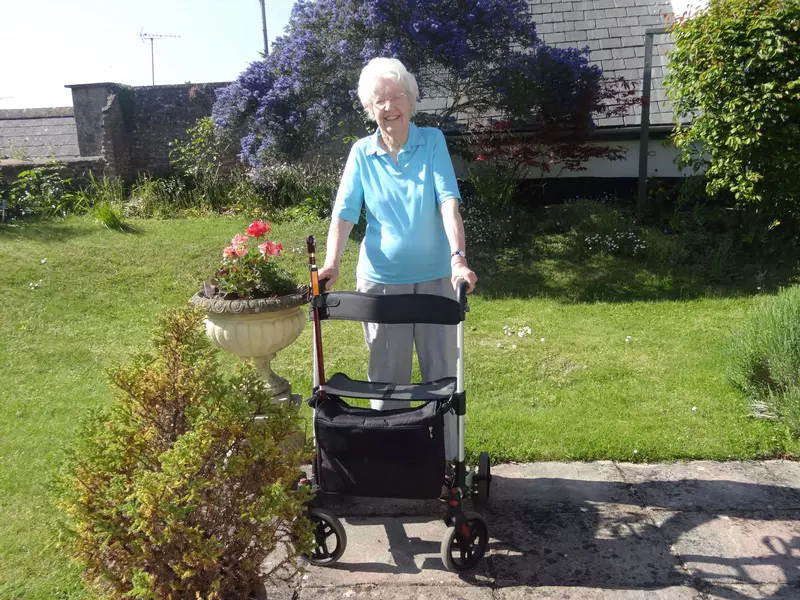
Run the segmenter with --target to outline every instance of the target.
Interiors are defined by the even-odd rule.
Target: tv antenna
[[[149,40],[151,47],[151,67],[152,85],[155,86],[154,75],[154,40],[158,39],[171,38],[180,38],[180,36],[176,35],[146,34],[142,29],[140,32],[140,38],[144,44],[144,40]]]

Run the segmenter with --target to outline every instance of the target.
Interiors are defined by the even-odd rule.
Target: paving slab
[[[625,589],[677,585],[685,584],[689,578],[682,569],[679,560],[670,553],[669,546],[653,524],[645,511],[627,512],[616,511],[565,513],[535,513],[521,507],[500,517],[490,516],[488,521],[490,534],[493,539],[491,565],[499,586],[514,582],[525,585],[609,587]]]
[[[495,600],[705,600],[697,590],[686,586],[644,589],[610,589],[587,587],[563,587],[544,586],[540,587],[516,587],[499,589],[495,596]]]
[[[800,508],[800,494],[776,479],[775,475],[760,463],[695,461],[688,463],[654,464],[647,465],[624,463],[618,465],[637,497],[648,507],[687,511],[719,512],[737,510],[788,508]]]
[[[710,584],[787,584],[800,586],[800,511],[761,511],[757,514],[744,517],[691,512],[653,511],[656,523],[675,553],[679,555],[686,569],[696,578]]]
[[[342,519],[348,539],[345,555],[335,564],[327,567],[309,566],[302,583],[317,586],[336,586],[378,584],[402,585],[407,584],[442,586],[447,585],[488,584],[490,580],[487,561],[483,561],[476,571],[464,578],[445,570],[440,557],[440,548],[446,529],[443,521],[422,517],[397,517],[349,517]]]
[[[327,568],[310,567],[298,580],[293,600],[385,599],[542,600],[800,600],[800,464],[786,461],[751,463],[717,463],[709,461],[650,465],[603,463],[548,463],[500,465],[493,467],[492,500],[485,514],[490,534],[489,551],[476,573],[461,577],[445,571],[440,558],[444,508],[442,502],[324,497],[322,505],[342,519],[348,535],[348,549],[339,563]],[[289,585],[277,599],[288,598]]]
[[[730,584],[728,585],[719,585],[704,589],[704,594],[701,600],[797,600],[800,596],[800,588],[786,585],[767,584],[763,585]]]
[[[781,460],[772,460],[770,461],[764,461],[762,464],[773,477],[777,483],[790,489],[796,499],[792,504],[791,508],[796,508],[795,503],[800,504],[800,463],[796,462]],[[789,506],[784,508],[790,508]]]
[[[533,511],[573,512],[584,510],[588,507],[601,505],[618,510],[623,510],[629,507],[638,507],[638,501],[632,494],[620,470],[609,460],[590,463],[575,463],[553,462],[526,464],[505,464],[492,467],[491,505],[500,509],[505,505],[523,503]]]
[[[493,600],[493,593],[491,588],[439,586],[432,587],[416,586],[376,586],[348,586],[336,588],[303,588],[299,595],[299,600],[407,600],[411,599],[420,600],[440,600],[444,598],[455,600]]]

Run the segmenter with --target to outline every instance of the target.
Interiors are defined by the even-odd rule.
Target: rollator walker
[[[466,402],[464,383],[464,318],[469,309],[466,296],[467,282],[459,282],[456,300],[434,295],[411,294],[386,296],[353,292],[324,292],[318,277],[315,254],[315,239],[311,235],[307,240],[311,281],[311,315],[314,338],[314,384],[312,398],[307,401],[312,406],[315,453],[311,480],[304,480],[313,490],[335,495],[408,499],[443,499],[446,506],[444,521],[447,527],[441,546],[441,558],[447,570],[460,574],[475,569],[485,554],[488,542],[488,527],[480,513],[461,509],[463,500],[469,497],[477,510],[483,510],[489,498],[491,480],[489,455],[484,452],[480,454],[477,471],[466,467],[464,441]],[[428,323],[457,326],[457,376],[418,384],[396,384],[354,380],[341,372],[325,378],[320,323],[325,320],[347,320],[390,324],[403,323]],[[314,527],[316,548],[305,558],[314,565],[331,565],[341,558],[345,551],[347,540],[345,529],[338,518],[312,500],[308,515]],[[450,466],[445,455],[444,415],[454,413],[457,423],[457,460]],[[412,407],[380,411],[349,405],[344,399],[372,399],[413,401]]]

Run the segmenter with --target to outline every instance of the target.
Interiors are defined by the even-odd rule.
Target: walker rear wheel
[[[310,511],[309,518],[313,526],[313,532],[315,539],[315,546],[310,555],[305,555],[305,559],[312,564],[319,566],[331,565],[340,559],[346,549],[347,539],[345,530],[340,520],[328,512],[315,508]]]
[[[466,573],[476,568],[485,554],[488,543],[488,530],[485,520],[480,514],[472,512],[464,512],[464,523],[458,528],[452,526],[447,529],[441,545],[441,557],[445,567],[449,571],[457,573]]]

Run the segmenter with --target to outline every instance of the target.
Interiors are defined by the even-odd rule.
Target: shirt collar
[[[424,137],[414,123],[409,123],[409,135],[406,143],[401,151],[405,151],[417,146],[424,145],[425,143]],[[369,155],[374,154],[381,155],[386,154],[386,151],[381,148],[378,142],[378,139],[380,135],[380,129],[376,128],[375,132],[370,137],[370,141],[367,153]]]

